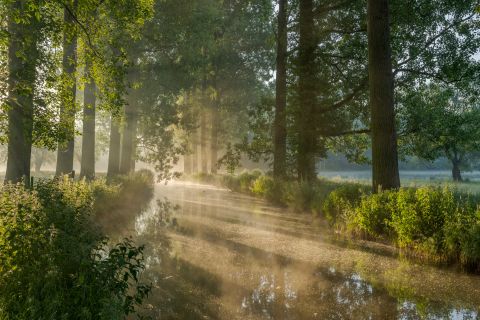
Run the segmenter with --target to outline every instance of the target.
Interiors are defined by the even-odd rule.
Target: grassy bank
[[[72,180],[67,178],[55,180],[38,180],[30,191],[21,185],[5,185],[0,188],[0,319],[122,319],[129,314],[135,314],[136,308],[143,300],[150,290],[149,285],[139,283],[139,274],[144,270],[143,247],[136,247],[129,238],[113,245],[99,227],[96,220],[112,213],[127,202],[132,206],[131,199],[126,198],[127,193],[138,199],[133,206],[141,208],[154,179],[146,172],[123,178],[119,181],[108,185],[104,180],[89,182]]]
[[[442,264],[457,264],[471,271],[480,272],[480,197],[474,194],[463,192],[449,186],[430,186],[408,187],[395,191],[387,191],[372,195],[369,186],[360,183],[320,180],[312,184],[299,183],[295,181],[278,182],[260,172],[247,172],[237,176],[196,176],[200,181],[222,185],[234,191],[246,193],[263,198],[275,204],[288,207],[295,211],[308,212],[325,218],[334,229],[342,234],[377,241],[385,242],[395,245],[408,255]]]

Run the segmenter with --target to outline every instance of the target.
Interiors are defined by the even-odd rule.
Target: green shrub
[[[286,191],[285,188],[285,182],[281,181],[275,181],[272,177],[261,175],[254,182],[252,188],[252,193],[258,196],[262,197],[271,202],[275,204],[282,205],[286,205],[285,196]]]
[[[365,186],[356,184],[345,184],[330,192],[322,202],[321,210],[324,216],[331,225],[335,225],[338,223],[345,223],[346,219],[346,213],[352,212],[353,208],[357,207],[361,201],[362,195],[368,194],[369,192]]]
[[[391,235],[391,230],[389,226],[391,217],[395,209],[396,195],[396,191],[385,191],[380,193],[362,197],[360,203],[355,207],[351,213],[347,214],[346,220],[347,228],[352,231],[360,233],[369,237],[380,238]]]
[[[397,235],[397,242],[400,247],[413,247],[431,254],[444,253],[444,226],[446,217],[453,217],[457,207],[453,192],[447,189],[442,190],[437,188],[429,187],[424,187],[416,189],[400,189],[397,193],[396,209],[393,211],[391,224]]]
[[[314,200],[318,195],[318,189],[317,185],[305,182],[298,183],[294,182],[291,183],[287,193],[286,200],[288,204],[293,210],[298,211],[309,211]]]
[[[20,185],[6,185],[0,188],[0,319],[122,319],[127,315],[133,313],[135,308],[149,292],[149,287],[139,283],[139,273],[144,269],[143,248],[135,247],[130,240],[125,240],[112,247],[93,222],[95,196],[99,193],[111,193],[116,192],[103,182],[88,183],[84,181],[75,182],[66,178],[53,181],[38,181],[33,190],[26,190]]]

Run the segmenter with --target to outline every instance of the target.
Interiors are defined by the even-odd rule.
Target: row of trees
[[[134,158],[129,148],[128,104],[124,100],[128,86],[127,69],[131,62],[124,44],[137,38],[145,20],[151,16],[153,3],[149,1],[91,1],[73,0],[69,1],[10,0],[2,2],[0,9],[6,19],[1,23],[2,69],[2,85],[3,139],[8,143],[6,181],[17,182],[22,181],[29,182],[32,146],[57,150],[56,175],[72,174],[75,150],[76,118],[79,103],[83,103],[83,133],[81,159],[81,176],[91,179],[95,174],[95,120],[97,107],[112,113],[112,123],[117,123],[124,112],[123,149],[124,162],[130,162],[127,166],[108,168],[111,173],[129,172]]]
[[[373,190],[398,188],[400,184],[398,165],[398,137],[402,151],[432,160],[443,154],[452,160],[454,178],[460,179],[459,169],[460,155],[455,152],[463,144],[463,153],[475,150],[479,136],[473,133],[477,100],[465,98],[478,95],[479,64],[475,57],[479,47],[478,27],[479,19],[477,0],[464,2],[415,0],[410,1],[380,0],[354,1],[279,0],[277,14],[276,100],[273,121],[274,134],[272,150],[274,176],[279,179],[292,174],[307,182],[316,179],[316,164],[318,159],[326,156],[326,150],[342,151],[352,160],[364,160],[364,150],[371,149]],[[437,115],[432,118],[422,106],[427,91],[438,96],[433,106]],[[452,93],[468,105],[468,113],[452,105]],[[454,114],[471,121],[469,127],[464,127],[464,122],[453,121]],[[447,118],[441,109],[451,109],[452,116]],[[441,131],[449,123],[449,132]],[[397,127],[401,127],[403,132],[398,132]]]
[[[8,0],[1,2],[0,62],[3,142],[8,144],[7,181],[29,180],[32,145],[57,151],[56,174],[72,173],[76,136],[82,134],[80,175],[91,179],[95,174],[95,154],[99,111],[110,115],[108,176],[134,171],[136,159],[152,164],[162,179],[175,175],[172,169],[183,153],[185,173],[216,172],[219,160],[225,152],[236,157],[240,151],[254,160],[267,160],[277,180],[292,177],[311,183],[316,178],[318,161],[330,152],[342,152],[352,161],[365,161],[365,149],[372,151],[373,185],[374,190],[399,187],[398,155],[414,154],[430,160],[442,154],[452,160],[455,173],[477,148],[473,140],[476,98],[478,94],[479,67],[475,55],[478,51],[478,3],[474,0],[465,1],[399,0],[364,1],[358,0],[266,0],[256,1],[184,0],[68,1]],[[440,103],[452,118],[440,116],[437,108]],[[434,139],[442,127],[444,139]],[[462,139],[451,134],[463,132]],[[434,118],[436,131],[431,129]]]

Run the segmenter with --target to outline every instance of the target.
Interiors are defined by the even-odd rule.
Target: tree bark
[[[452,171],[452,175],[453,181],[458,182],[462,182],[463,180],[462,175],[461,177],[460,162],[458,161],[452,161],[452,166],[453,164]]]
[[[287,145],[286,114],[287,92],[287,72],[286,68],[287,58],[287,0],[279,0],[278,24],[277,33],[276,81],[276,103],[274,125],[274,151],[273,172],[275,178],[283,178],[286,174],[286,152]]]
[[[217,100],[211,111],[212,115],[211,116],[211,129],[210,146],[211,168],[210,172],[213,174],[217,174],[218,152],[218,134],[220,123],[219,114],[220,102],[218,97]]]
[[[28,187],[30,181],[30,169],[33,129],[33,114],[34,106],[33,102],[35,87],[36,66],[38,54],[37,45],[37,31],[34,22],[27,22],[17,23],[11,15],[8,18],[8,32],[10,36],[8,52],[8,66],[9,70],[8,85],[8,98],[7,102],[8,106],[8,149],[7,153],[8,157],[6,170],[5,181],[16,183],[23,180]],[[9,9],[10,15],[17,11],[22,17],[22,10],[25,5],[25,1],[13,1]],[[24,60],[22,56],[28,57]]]
[[[296,125],[298,130],[297,153],[298,178],[302,181],[312,182],[316,177],[315,160],[316,143],[314,118],[315,106],[315,91],[316,87],[315,62],[315,55],[316,43],[314,29],[313,0],[300,0],[299,23],[300,32],[298,62],[298,89],[299,109],[296,113],[297,121]]]
[[[389,4],[388,0],[368,0],[368,6],[367,10],[368,20],[369,77],[372,142],[372,166],[373,170],[372,174],[373,188],[374,193],[380,190],[396,189],[400,187],[400,182],[398,164],[397,139],[395,125],[394,94],[394,81],[392,69],[389,17]]]
[[[95,129],[96,107],[96,98],[95,94],[96,86],[93,79],[89,76],[89,82],[85,84],[84,95],[83,122],[82,144],[81,167],[80,178],[84,177],[89,180],[94,179],[95,175]],[[87,63],[87,70],[89,70],[89,66]]]
[[[65,27],[63,43],[63,60],[62,64],[64,77],[61,90],[63,98],[62,105],[60,109],[60,123],[65,135],[64,141],[59,141],[58,146],[56,170],[56,176],[73,173],[74,151],[75,125],[75,116],[76,112],[75,108],[76,86],[76,57],[77,35],[70,36],[70,32],[75,27],[75,22],[74,18],[67,9],[64,9],[64,23]],[[77,4],[77,0],[75,0],[73,7],[76,8]]]
[[[202,106],[201,115],[200,133],[201,137],[200,136],[201,154],[201,173],[208,173],[208,161],[207,140],[208,131],[207,124],[207,110],[206,106]]]
[[[135,97],[130,94],[129,96],[129,100],[125,106],[125,119],[123,131],[122,146],[121,155],[120,170],[120,174],[129,174],[134,170],[132,164],[135,161],[134,146],[136,142],[137,130],[137,111],[135,107]]]
[[[115,115],[112,115],[111,120],[110,138],[109,149],[108,167],[107,172],[107,177],[112,178],[119,174],[120,164],[120,146],[121,140],[119,120]]]

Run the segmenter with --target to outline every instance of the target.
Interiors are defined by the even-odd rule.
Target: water
[[[452,174],[450,170],[400,170],[400,179],[407,182],[414,181],[448,181],[452,179]],[[351,171],[345,170],[343,171],[320,171],[318,176],[330,179],[357,180],[371,180],[371,170],[363,170]],[[480,181],[480,171],[469,171],[467,172],[462,172],[462,177],[467,180],[476,182]]]
[[[191,184],[173,183],[156,187],[157,198],[146,212],[122,224],[116,232],[123,235],[135,232],[138,243],[146,243],[148,268],[144,278],[155,285],[144,312],[156,318],[168,319],[478,319],[480,312],[480,277],[413,263],[399,257],[391,247],[371,243],[353,244],[332,239],[329,231],[321,221],[315,220],[308,215],[294,214],[272,207],[257,199],[212,187]]]

